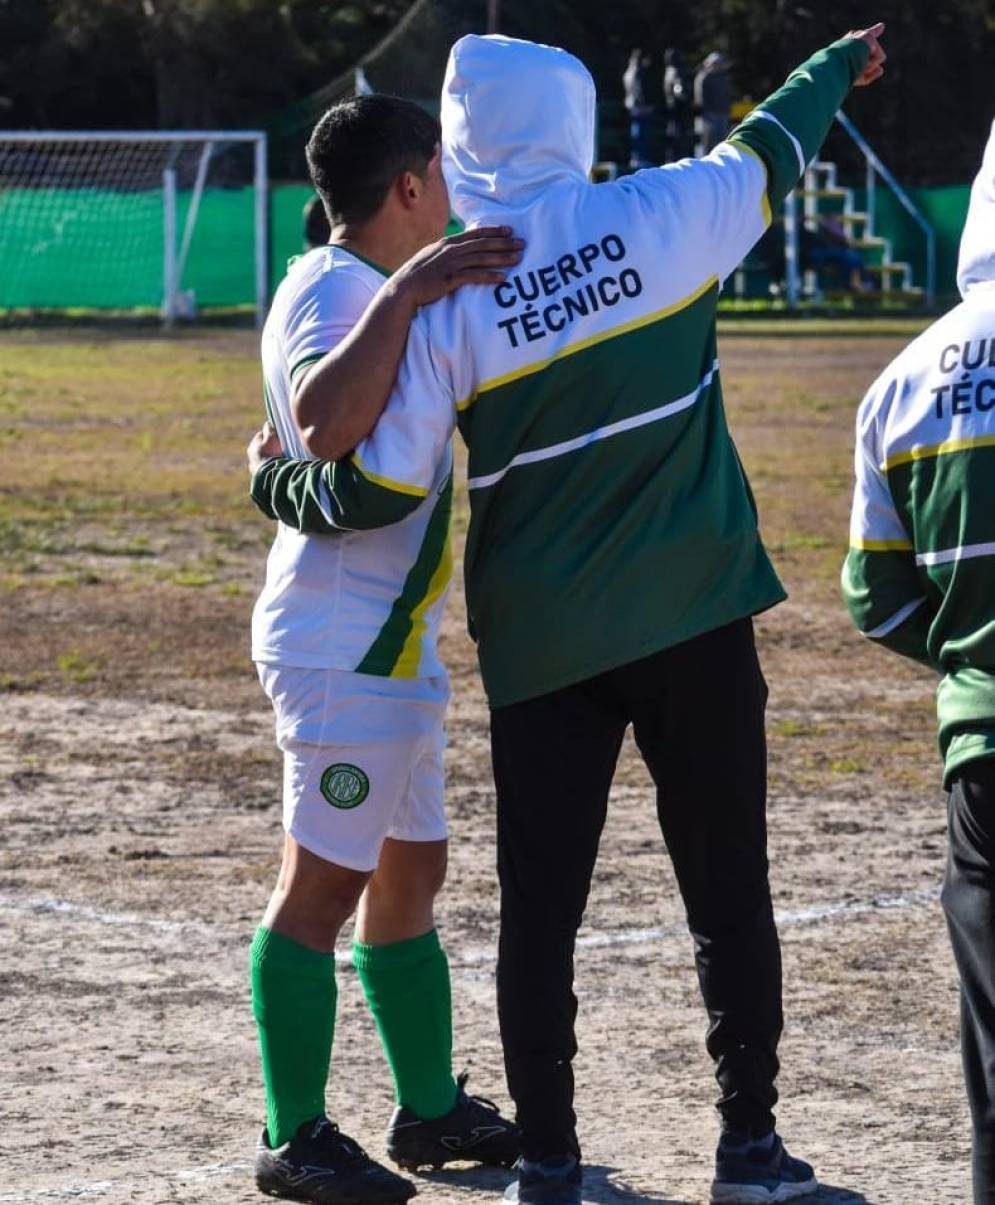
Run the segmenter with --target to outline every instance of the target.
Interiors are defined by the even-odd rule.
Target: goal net
[[[0,131],[0,322],[24,322],[52,316],[159,315],[167,325],[206,311],[253,311],[260,325],[265,316],[268,288],[266,135],[258,132],[46,132]]]

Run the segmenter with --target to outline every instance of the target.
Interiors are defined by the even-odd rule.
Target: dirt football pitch
[[[263,1111],[246,976],[247,948],[278,868],[280,770],[269,711],[248,658],[248,622],[272,529],[247,500],[243,447],[263,414],[254,334],[210,331],[171,338],[4,334],[0,347],[0,1203],[77,1201],[248,1205],[256,1200],[250,1162]],[[730,421],[757,496],[765,537],[792,597],[757,623],[769,686],[770,850],[786,970],[779,1128],[793,1151],[814,1162],[825,1188],[810,1201],[914,1205],[963,1205],[968,1199],[968,1122],[957,1049],[957,985],[938,899],[946,848],[930,676],[866,644],[851,630],[837,591],[847,531],[855,407],[863,391],[914,330],[911,326],[724,332],[719,350]],[[706,1202],[717,1123],[705,1025],[682,908],[657,828],[649,777],[630,745],[620,766],[577,958],[579,1022],[578,1103],[591,1201],[694,1205]],[[443,637],[454,685],[448,769],[453,854],[439,920],[453,968],[457,1068],[471,1069],[470,1088],[507,1106],[493,1000],[497,904],[487,718],[457,587]],[[392,1101],[389,1076],[354,973],[343,959],[329,1112],[380,1158]],[[471,1204],[496,1199],[508,1175],[467,1169],[421,1177],[420,1199]]]

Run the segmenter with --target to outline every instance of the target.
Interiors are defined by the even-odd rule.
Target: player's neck
[[[330,242],[341,245],[387,272],[393,273],[421,248],[413,244],[409,226],[392,221],[383,221],[379,217],[360,226],[351,226],[347,223],[338,224],[332,229]]]

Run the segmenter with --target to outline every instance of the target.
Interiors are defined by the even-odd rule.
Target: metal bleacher
[[[931,307],[935,299],[935,235],[932,227],[844,112],[838,112],[835,119],[857,147],[865,163],[865,177],[859,205],[857,188],[840,184],[837,163],[818,159],[809,165],[798,188],[785,200],[783,217],[785,237],[785,282],[770,281],[770,292],[783,295],[792,309],[802,301],[826,302],[838,299],[816,270],[803,267],[799,250],[800,225],[814,233],[821,222],[830,217],[844,229],[849,247],[859,252],[864,262],[864,273],[876,280],[876,286],[860,294],[863,302]],[[894,258],[893,240],[878,233],[877,210],[878,186],[885,186],[919,229],[924,240],[924,278],[916,282],[911,262]],[[736,297],[745,297],[747,274],[764,269],[749,258],[735,274],[734,289]]]
[[[862,186],[842,184],[838,164],[827,158],[810,163],[797,189],[785,200],[782,217],[784,236],[784,270],[776,275],[756,250],[736,270],[725,295],[740,300],[771,298],[793,309],[805,303],[832,304],[851,294],[828,274],[802,266],[799,244],[803,227],[814,233],[827,218],[843,227],[849,247],[861,254],[864,273],[875,282],[858,295],[862,306],[932,307],[935,300],[936,237],[931,225],[843,111],[836,113],[836,122],[856,148],[865,165]],[[609,180],[628,169],[621,167],[628,140],[623,107],[610,103],[601,105],[598,116],[604,154],[592,173],[595,180]],[[878,211],[879,192],[887,189],[923,238],[924,254],[918,268],[908,260],[896,258],[892,232],[898,210],[890,204],[886,236]]]
[[[814,226],[821,217],[832,216],[843,226],[850,247],[860,253],[864,260],[864,271],[878,279],[879,288],[871,291],[885,298],[895,295],[907,300],[923,300],[924,288],[914,283],[911,263],[894,259],[892,240],[875,233],[874,216],[869,207],[861,210],[855,205],[855,189],[838,184],[836,163],[816,160],[807,169],[798,195],[802,200],[804,224]],[[803,291],[806,296],[816,296],[820,289],[815,270],[809,269],[803,273]]]

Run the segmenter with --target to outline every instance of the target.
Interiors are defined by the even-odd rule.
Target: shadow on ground
[[[586,1164],[584,1170],[583,1202],[587,1205],[618,1205],[623,1202],[627,1205],[703,1205],[704,1198],[694,1200],[657,1195],[629,1187],[623,1181],[614,1179],[618,1169],[604,1165]],[[452,1193],[490,1192],[499,1198],[513,1177],[513,1173],[501,1169],[473,1167],[454,1174],[452,1169],[442,1172],[421,1172],[418,1179],[443,1185]],[[822,1185],[817,1193],[801,1199],[814,1205],[876,1205],[875,1201],[859,1192],[830,1185]]]
[[[875,1200],[865,1196],[858,1191],[823,1184],[817,1193],[801,1199],[814,1205],[877,1205]]]
[[[604,1165],[584,1164],[583,1202],[593,1205],[616,1205],[620,1202],[647,1205],[699,1205],[692,1201],[649,1194],[629,1187],[611,1178],[618,1170]],[[454,1176],[451,1170],[446,1172],[422,1172],[418,1178],[445,1185],[450,1192],[492,1192],[499,1197],[513,1178],[513,1172],[496,1169],[475,1167],[467,1169]],[[851,1205],[851,1199],[847,1197],[847,1205]]]

